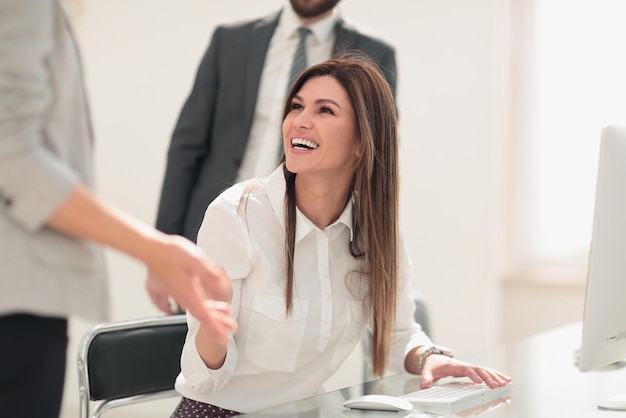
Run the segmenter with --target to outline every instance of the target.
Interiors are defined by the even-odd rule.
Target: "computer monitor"
[[[581,372],[596,370],[626,359],[626,127],[608,126],[602,130],[592,236],[589,256],[583,324],[582,342],[579,353],[578,367]]]

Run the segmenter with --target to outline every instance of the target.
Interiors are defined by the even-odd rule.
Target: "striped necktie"
[[[294,53],[292,65],[289,76],[289,81],[287,89],[289,90],[299,75],[307,68],[306,45],[306,39],[308,34],[311,33],[310,29],[301,26],[298,30],[299,40],[295,53]]]
[[[309,33],[311,33],[310,29],[301,26],[298,30],[299,39],[297,47],[294,54],[287,87],[287,92],[289,91],[297,78],[307,67],[306,48],[306,38]],[[281,145],[278,151],[278,159],[279,161],[283,154],[283,146]],[[281,129],[280,141],[282,145],[282,127]]]

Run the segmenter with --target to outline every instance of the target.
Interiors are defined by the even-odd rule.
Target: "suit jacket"
[[[200,64],[192,90],[182,110],[169,147],[167,165],[160,198],[156,227],[166,233],[179,234],[195,241],[207,206],[225,188],[233,184],[244,156],[252,124],[260,79],[270,41],[279,21],[280,11],[267,17],[232,25],[223,25],[216,28],[208,48]],[[362,34],[339,20],[336,29],[335,53],[342,50],[358,50],[364,52],[380,66],[395,95],[396,79],[395,49],[379,39]]]
[[[0,5],[0,316],[17,312],[59,317],[76,315],[88,320],[100,322],[108,320],[108,287],[102,251],[97,245],[61,234],[45,227],[45,221],[66,199],[78,181],[89,185],[92,180],[92,136],[77,50],[58,0],[1,0]]]

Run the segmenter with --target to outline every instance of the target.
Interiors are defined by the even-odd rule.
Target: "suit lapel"
[[[349,48],[353,48],[356,41],[355,38],[355,32],[346,26],[345,22],[341,19],[339,19],[336,24],[335,27],[336,36],[335,43],[333,50],[333,56],[344,49]]]
[[[248,64],[244,70],[246,73],[244,107],[246,120],[252,120],[258,92],[265,57],[273,34],[278,23],[280,11],[260,21],[257,25],[253,26],[250,36],[250,40],[248,58]]]

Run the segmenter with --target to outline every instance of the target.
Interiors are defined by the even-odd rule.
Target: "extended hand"
[[[148,274],[145,285],[147,292],[155,306],[161,311],[167,314],[174,314],[178,310],[182,312],[185,312],[185,307],[176,301],[172,300],[172,299],[167,291],[158,279],[152,274]],[[177,309],[172,305],[176,305]]]
[[[146,286],[155,305],[165,312],[171,312],[168,300],[168,295],[204,324],[219,334],[228,330],[235,331],[237,322],[228,316],[229,305],[232,295],[231,280],[222,268],[210,262],[201,250],[194,244],[183,237],[167,235],[154,248],[147,263],[149,271],[149,278]],[[217,305],[213,302],[224,302]]]

